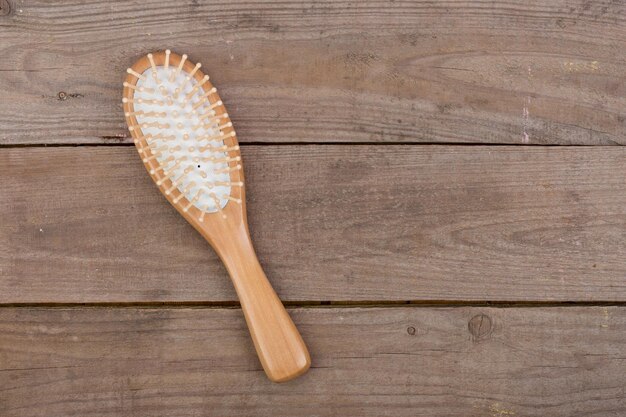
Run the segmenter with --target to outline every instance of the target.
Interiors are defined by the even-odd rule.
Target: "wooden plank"
[[[504,1],[407,2],[343,1],[250,2],[246,1],[172,3],[164,0],[148,0],[140,3],[120,1],[8,1],[12,9],[0,18],[0,92],[0,143],[94,143],[128,141],[120,104],[123,71],[145,52],[168,47],[189,54],[196,61],[202,61],[223,95],[243,142],[449,142],[559,144],[626,144],[625,91],[626,7],[624,1],[544,0],[512,4]]]
[[[261,261],[279,294],[287,301],[362,300],[626,300],[626,147],[527,147],[323,145],[242,147],[247,184],[249,221]],[[228,301],[236,299],[227,275],[211,249],[162,197],[144,170],[133,147],[7,148],[0,150],[0,303],[179,301]]]
[[[617,307],[557,308],[368,308],[294,309],[290,310],[310,347],[314,365],[305,376],[280,386],[267,381],[259,365],[239,309],[140,309],[130,308],[24,309],[2,308],[0,312],[0,410],[3,417],[68,416],[195,416],[214,415],[247,416],[442,416],[461,415],[471,417],[594,415],[598,417],[626,415],[626,339],[626,309]]]

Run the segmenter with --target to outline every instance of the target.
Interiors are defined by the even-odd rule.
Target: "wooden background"
[[[0,416],[255,416],[624,416],[626,411],[626,7],[624,0],[445,1],[214,2],[146,0],[141,2],[0,0]],[[202,63],[219,89],[239,133],[249,196],[249,221],[262,264],[310,347],[314,366],[304,377],[283,385],[270,384],[260,368],[226,271],[210,248],[161,196],[142,167],[125,129],[120,100],[124,70],[143,54],[167,47]]]

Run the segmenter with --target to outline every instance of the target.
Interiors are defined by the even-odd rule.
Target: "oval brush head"
[[[140,59],[129,69],[124,83],[123,106],[127,123],[142,161],[154,181],[164,195],[186,220],[193,225],[214,248],[224,263],[234,284],[260,360],[266,373],[271,380],[278,382],[286,381],[304,373],[310,367],[310,358],[304,342],[267,279],[258,261],[251,242],[246,219],[244,182],[241,158],[234,129],[223,103],[208,78],[201,70],[201,64],[192,64],[185,55],[180,56],[168,50],[148,55]]]
[[[241,159],[234,129],[216,90],[209,81],[209,75],[203,75],[200,69],[201,64],[192,65],[185,54],[181,57],[166,51],[164,57],[159,56],[162,65],[157,65],[154,54],[147,54],[149,68],[141,73],[131,68],[127,70],[130,78],[124,84],[128,92],[123,99],[126,119],[143,162],[157,184],[174,205],[179,205],[185,213],[194,208],[199,222],[203,222],[205,214],[218,212],[225,218],[223,208],[230,202],[241,204],[241,194],[239,190],[243,185]]]

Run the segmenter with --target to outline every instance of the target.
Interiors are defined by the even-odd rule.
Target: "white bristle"
[[[220,119],[225,118],[229,118],[228,113],[224,113],[220,115],[214,116],[215,112],[211,111],[199,116],[200,121],[201,120],[209,118],[207,119],[209,120],[204,120],[204,123],[209,123],[214,121],[218,121]]]
[[[201,216],[198,218],[199,222],[203,222],[206,214],[208,212],[209,208],[209,206],[207,205],[205,205],[204,208],[201,213]]]
[[[160,84],[157,74],[156,66],[152,54],[148,54],[147,56],[150,62],[152,70],[152,76],[154,80],[157,85]]]
[[[177,97],[180,92],[184,93],[187,88],[188,83],[193,79],[195,74],[201,66],[201,64],[197,63],[193,70],[187,75],[185,77],[182,83],[174,90],[175,92],[175,97]],[[193,86],[193,81],[192,84]]]
[[[147,136],[143,136],[135,138],[134,139],[134,143],[137,144],[138,144],[143,140],[147,141],[147,140],[151,138],[151,135],[145,135]]]
[[[164,152],[168,150],[168,146],[166,145],[164,145],[154,148],[155,153],[156,152]]]
[[[229,195],[224,195],[223,198],[225,198],[231,201],[233,201],[237,203],[241,203],[242,201],[241,199],[233,197]]]
[[[155,127],[161,129],[165,129],[169,128],[169,124],[164,124],[156,122],[151,122],[149,123],[143,123],[140,125],[142,129],[146,129],[150,127]]]
[[[184,179],[188,175],[191,170],[189,168],[185,169],[181,175],[172,182],[172,186],[164,192],[167,196],[168,195],[181,184],[182,184]],[[183,192],[184,194],[184,191],[180,191]]]
[[[214,116],[217,113],[213,110],[211,110],[207,112],[206,113],[197,115],[198,119],[198,120],[202,120],[205,118]]]
[[[173,83],[180,73],[185,61],[186,61],[187,57],[187,55],[186,54],[182,55],[182,56],[178,66],[175,71],[176,72],[172,72],[172,73],[169,80],[170,83]]]
[[[225,173],[229,172],[236,171],[240,170],[242,166],[238,164],[237,166],[222,169],[218,170],[215,171],[218,173]]]
[[[130,88],[134,90],[139,90],[136,86],[127,82],[124,82],[123,85],[125,87]]]
[[[150,169],[150,174],[153,175],[157,172],[159,171],[167,168],[169,163],[170,162],[175,160],[174,156],[170,156],[159,165],[158,167]]]
[[[239,156],[231,158],[229,157],[225,157],[217,158],[219,157],[209,156],[211,157],[198,158],[201,160],[207,162],[211,162],[216,164],[225,163],[229,163],[235,161],[240,161],[241,158]]]
[[[217,135],[203,135],[198,137],[199,142],[200,141],[223,141],[230,137],[234,137],[235,136],[235,132],[231,132],[230,134],[225,134],[221,133]]]
[[[166,117],[166,113],[164,112],[159,112],[151,111],[153,112],[149,112],[142,114],[146,117],[148,117],[161,118]]]
[[[182,158],[181,160],[176,161],[176,163],[171,167],[163,171],[163,176],[157,181],[157,185],[162,185],[169,177],[173,175],[182,162]]]
[[[136,91],[150,93],[151,95],[154,91],[154,89],[142,87],[138,87],[135,85],[131,84],[127,82],[124,82],[122,86],[127,87]]]
[[[188,205],[183,208],[183,211],[186,212],[199,200],[204,190],[205,189],[200,188],[192,199],[190,200]]]
[[[216,88],[212,88],[201,96],[199,101],[193,105],[193,110],[197,112],[197,109],[208,101],[209,101],[209,97],[216,92]],[[221,100],[220,100],[212,105],[208,108],[212,109],[223,104]]]
[[[185,103],[187,103],[205,83],[209,80],[209,76],[205,75],[202,80],[202,81],[196,84],[192,89],[186,96],[184,102]]]
[[[195,74],[201,67],[202,66],[201,63],[197,63],[194,68],[189,75],[185,78],[189,79],[193,78]]]
[[[213,184],[216,186],[243,186],[243,182],[239,182],[221,181],[215,181]]]
[[[235,151],[240,149],[238,145],[230,147],[226,145],[220,146],[217,147],[209,144],[200,149],[203,151],[205,150],[209,150],[213,152],[226,152]]]
[[[163,154],[160,152],[156,152],[151,156],[143,159],[143,162],[146,163],[157,158],[161,156]]]
[[[221,207],[221,203],[220,200],[215,193],[211,193],[210,196],[213,200],[214,202],[214,206],[215,206],[217,210],[223,218],[226,218],[226,216],[223,212]]]
[[[146,80],[146,77],[141,74],[138,73],[133,70],[134,69],[128,68],[127,71],[127,73],[132,75],[141,80],[144,81]]]
[[[184,188],[186,189],[182,190],[180,194],[175,198],[173,200],[174,203],[178,203],[195,185],[195,182],[191,182]]]

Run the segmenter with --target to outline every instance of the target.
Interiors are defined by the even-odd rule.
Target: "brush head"
[[[243,176],[240,153],[232,123],[216,90],[201,70],[201,64],[192,64],[185,55],[180,56],[168,51],[149,54],[127,70],[127,76],[124,85],[123,104],[126,120],[140,156],[152,178],[173,205],[180,211],[194,215],[199,222],[204,222],[205,216],[216,213],[223,218],[227,217],[226,205],[241,204],[243,199]]]

